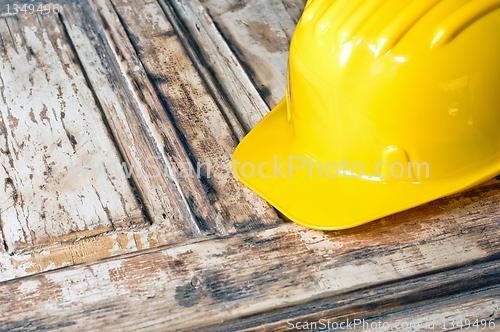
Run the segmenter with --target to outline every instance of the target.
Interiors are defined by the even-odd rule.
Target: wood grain
[[[144,207],[151,221],[160,225],[166,230],[171,231],[172,241],[178,241],[177,237],[190,236],[200,236],[202,233],[180,190],[172,165],[164,160],[161,150],[156,144],[142,114],[143,104],[136,94],[137,87],[132,90],[121,70],[121,55],[115,53],[115,42],[106,32],[99,19],[90,7],[77,3],[70,3],[65,6],[65,13],[63,21],[87,74],[89,82],[96,87],[96,96],[99,100],[111,129],[128,165],[131,175],[137,186],[138,193],[144,202]],[[139,81],[139,86],[144,86],[144,90],[147,94],[148,82]],[[141,71],[141,67],[136,65],[131,67],[129,71]],[[175,136],[165,139],[175,141]]]
[[[185,240],[187,234],[191,234],[190,225],[175,200],[175,185],[155,176],[156,171],[145,134],[141,129],[123,87],[114,72],[102,38],[96,32],[99,27],[89,14],[83,15],[78,3],[77,10],[69,10],[75,15],[80,15],[75,25],[68,24],[63,7],[61,16],[50,14],[17,17],[11,16],[0,19],[3,25],[2,50],[4,59],[10,55],[0,72],[11,84],[2,86],[2,91],[12,104],[21,102],[34,107],[26,110],[13,108],[8,111],[22,115],[15,133],[19,138],[27,136],[29,140],[14,145],[15,149],[22,148],[13,160],[17,172],[37,173],[37,177],[24,182],[24,187],[16,188],[19,196],[22,191],[34,190],[25,200],[24,209],[37,209],[41,202],[52,208],[55,203],[50,198],[57,197],[60,206],[46,212],[47,221],[37,217],[43,210],[38,211],[29,218],[40,228],[47,229],[52,235],[33,244],[8,248],[8,243],[15,240],[4,225],[17,220],[2,218],[3,229],[0,259],[0,281],[8,280],[40,272]],[[111,224],[105,214],[102,226],[91,224],[93,216],[101,209],[91,206],[92,196],[100,193],[104,211],[116,204],[127,204],[130,198],[136,207],[134,219],[126,220],[115,219]],[[147,203],[157,203],[146,206],[154,219],[145,217],[138,203],[137,194]],[[48,157],[53,174],[42,175],[46,170],[41,161],[37,164],[32,161]],[[117,138],[126,148],[121,156],[114,146],[113,138]],[[60,212],[60,208],[67,208],[66,213],[80,213],[74,222]],[[105,115],[112,121],[115,137],[110,137]],[[13,32],[20,31],[15,40],[11,36],[11,28],[5,29],[7,22],[14,23]],[[6,185],[10,195],[0,196],[4,200],[14,200],[12,186]],[[58,106],[45,113],[43,106],[47,101]],[[39,181],[42,188],[30,188],[28,184]],[[117,197],[122,186],[127,189],[123,197]],[[10,161],[4,163],[6,172],[11,170]],[[2,207],[7,210],[13,207],[5,201]],[[137,184],[142,186],[143,192],[136,192]],[[72,39],[65,28],[70,25]],[[86,223],[96,228],[83,229]],[[75,223],[84,225],[81,230],[76,228]],[[85,210],[77,210],[83,203]],[[91,195],[84,196],[89,189]],[[29,236],[38,235],[30,231]],[[11,134],[5,129],[4,135]],[[31,39],[25,37],[29,33]],[[107,202],[116,198],[115,202]],[[94,187],[101,191],[95,192]]]
[[[389,315],[418,302],[430,304],[435,297],[444,303],[454,300],[450,295],[466,293],[475,288],[482,293],[491,284],[497,284],[499,277],[498,255],[500,244],[497,236],[500,226],[500,181],[493,180],[459,195],[450,196],[351,230],[332,232],[319,232],[288,224],[261,231],[255,231],[142,253],[120,259],[108,260],[86,266],[74,267],[0,284],[0,304],[9,303],[9,312],[2,318],[4,326],[30,330],[70,325],[73,330],[96,330],[110,326],[122,330],[222,330],[223,324],[231,324],[288,308],[311,308],[302,314],[313,314],[315,304],[325,304],[324,310],[331,310],[339,318],[348,317],[350,310],[365,317]],[[473,309],[472,315],[495,311],[498,301]],[[26,299],[17,303],[10,302],[12,296]],[[481,298],[472,298],[470,303],[477,303]]]
[[[164,54],[171,54],[167,61],[175,64],[181,72],[172,70],[175,66],[167,66],[156,74],[148,71],[135,48],[150,47],[150,53],[141,54],[151,67],[156,65],[152,45],[134,44],[134,37],[122,25],[130,14],[125,4],[121,7],[124,12],[117,15],[117,7],[106,1],[88,3],[80,2],[61,2],[61,15],[45,14],[39,18],[38,30],[63,42],[63,49],[53,48],[58,52],[66,52],[72,63],[61,66],[62,70],[72,66],[81,71],[74,74],[82,85],[98,116],[96,128],[102,127],[112,135],[110,142],[117,145],[118,150],[114,150],[118,159],[114,161],[107,152],[96,156],[97,165],[91,157],[71,165],[71,172],[84,181],[95,173],[105,173],[110,171],[99,166],[100,160],[107,160],[109,169],[120,171],[137,207],[137,220],[127,224],[117,222],[106,228],[65,232],[54,227],[50,228],[56,235],[50,241],[40,242],[12,256],[7,254],[0,256],[0,280],[5,281],[32,274],[159,246],[180,243],[191,237],[213,234],[227,234],[281,222],[270,206],[239,183],[228,173],[230,156],[238,140],[233,135],[235,127],[228,124],[195,68],[192,46],[181,41],[176,34],[182,34],[182,28],[172,29],[160,6],[155,3],[146,4],[162,22],[156,38],[148,38],[147,24],[152,24],[151,20],[143,22],[143,38],[163,43]],[[204,168],[207,163],[222,167],[211,172],[226,172],[225,177],[218,179],[219,174],[185,177],[186,171],[200,163]],[[7,249],[10,234],[6,233],[7,237],[2,241]],[[176,87],[188,93],[173,93]],[[17,16],[8,16],[5,20],[18,20]],[[164,92],[158,97],[161,83]],[[143,4],[135,3],[139,11]],[[92,132],[97,139],[102,135]],[[58,220],[62,225],[66,225],[64,220]],[[37,17],[27,15],[26,19]]]
[[[246,135],[246,131],[239,118],[237,113],[234,109],[235,105],[230,103],[232,100],[231,95],[226,94],[222,82],[218,81],[218,77],[214,76],[212,68],[207,67],[207,62],[202,59],[204,52],[199,51],[206,46],[200,45],[197,40],[193,40],[191,32],[187,30],[185,24],[179,18],[170,4],[163,1],[158,1],[164,13],[180,42],[185,50],[187,55],[203,81],[206,88],[214,100],[236,139],[239,141]],[[219,54],[219,51],[214,54]]]
[[[408,287],[386,288],[383,294],[378,293],[376,289],[332,298],[328,301],[330,306],[335,309],[320,311],[307,316],[300,313],[315,310],[319,310],[328,305],[325,300],[321,303],[310,303],[306,306],[299,306],[289,309],[288,313],[278,312],[268,313],[267,317],[253,317],[248,320],[237,321],[232,324],[228,322],[222,327],[218,327],[210,330],[217,331],[294,331],[305,330],[314,331],[339,330],[339,326],[343,321],[346,328],[350,321],[351,330],[381,331],[436,331],[469,330],[498,331],[500,322],[500,295],[498,261],[495,261],[497,269],[493,272],[496,276],[491,285],[482,288],[476,287],[474,280],[468,282],[456,281],[453,289],[448,288],[438,289],[442,284],[437,283],[433,293],[423,293],[428,296],[426,301],[415,301],[414,297],[420,290]],[[370,301],[373,294],[379,295],[378,301]],[[441,275],[446,278],[450,278],[452,273],[461,273],[454,270],[447,275]],[[265,324],[266,321],[276,319],[276,322]],[[414,287],[414,281],[409,279],[410,284]],[[356,301],[358,305],[349,305]],[[288,319],[279,319],[287,315]],[[397,294],[398,290],[405,295]],[[356,329],[352,328],[356,322]],[[431,279],[436,282],[436,277]],[[486,267],[482,265],[477,268]]]
[[[187,56],[186,52],[158,3],[154,1],[128,1],[114,0],[113,5],[119,18],[119,22],[108,19],[110,11],[106,1],[99,1],[96,9],[108,24],[121,23],[134,49],[125,49],[121,52],[124,58],[122,62],[126,62],[129,54],[135,51],[165,108],[166,113],[158,113],[150,128],[156,130],[157,143],[168,157],[173,154],[172,148],[164,139],[177,133],[188,157],[176,164],[180,170],[182,164],[188,164],[194,171],[188,181],[198,186],[197,193],[206,199],[197,206],[212,208],[216,214],[215,218],[224,224],[216,224],[219,229],[223,225],[230,234],[246,229],[258,228],[263,226],[280,222],[274,210],[263,200],[239,182],[231,173],[231,156],[238,142],[216,103],[207,90],[202,79]],[[189,192],[185,192],[188,202],[197,203]],[[200,209],[194,204],[190,204],[194,213]],[[204,218],[196,218],[202,228]],[[189,186],[181,184],[180,188],[181,192]]]
[[[168,2],[160,0],[160,4],[166,13],[173,12],[169,20],[173,22],[179,21],[188,31],[189,38],[196,47],[197,55],[203,64],[200,68],[207,68],[204,76],[207,81],[213,80],[214,92],[224,95],[218,98],[223,105],[225,100],[238,120],[244,130],[244,134],[237,137],[241,140],[245,133],[249,131],[269,112],[269,108],[260,95],[258,91],[223,37],[207,11],[199,1],[172,1]]]
[[[0,18],[0,55],[2,59],[0,74],[0,89],[3,103],[0,104],[0,178],[2,183],[0,219],[6,247],[11,253],[24,248],[97,234],[143,222],[141,210],[121,166],[121,159],[103,122],[99,108],[95,101],[60,23],[54,15],[31,14]]]
[[[488,321],[487,328],[474,326],[462,329],[497,331],[500,315],[500,301],[498,297],[500,290],[500,256],[496,254],[469,266],[447,269],[431,274],[419,274],[393,282],[385,283],[372,287],[327,298],[269,311],[232,321],[226,321],[223,327],[214,327],[205,331],[230,331],[239,330],[264,331],[317,330],[327,330],[329,325],[331,330],[340,330],[336,324],[351,321],[351,328],[355,319],[359,322],[356,330],[382,331],[453,330],[452,325],[457,329],[460,319],[464,325],[466,318],[473,324],[476,319]]]
[[[288,57],[288,49],[292,34],[305,2],[301,0],[244,0],[240,1],[220,0],[206,0],[201,3],[206,10],[228,45],[258,90],[260,94],[270,108],[274,107],[284,96],[286,81],[286,68]]]

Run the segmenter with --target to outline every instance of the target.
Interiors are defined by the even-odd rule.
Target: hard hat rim
[[[456,193],[488,180],[500,173],[500,158],[487,166],[469,173],[458,176],[413,183],[403,182],[390,184],[359,179],[344,180],[340,177],[333,179],[323,178],[319,181],[291,177],[285,180],[275,178],[263,179],[258,176],[249,177],[242,173],[241,168],[234,167],[235,160],[241,165],[247,162],[255,162],[272,159],[274,155],[283,158],[302,155],[306,157],[307,153],[294,142],[292,131],[288,128],[286,100],[284,99],[240,142],[233,155],[233,173],[247,186],[258,194],[291,220],[303,226],[320,230],[340,230],[355,227],[386,216],[418,206],[436,199]]]

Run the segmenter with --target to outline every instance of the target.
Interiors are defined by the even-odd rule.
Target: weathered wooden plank
[[[380,317],[380,320],[387,321],[389,328],[383,327],[374,331],[399,331],[404,330],[409,331],[456,330],[454,331],[473,330],[478,330],[495,332],[500,330],[500,305],[499,301],[500,295],[500,290],[497,283],[481,292],[473,292],[459,296],[455,296],[424,306]]]
[[[212,231],[215,226],[206,215],[206,211],[199,210],[200,216],[194,214],[180,186],[178,174],[172,161],[180,151],[176,145],[176,136],[170,132],[162,137],[163,144],[170,146],[173,156],[169,159],[164,159],[163,147],[158,145],[148,124],[156,121],[155,115],[164,112],[154,101],[155,96],[151,95],[152,88],[147,78],[143,80],[143,69],[139,61],[131,63],[126,62],[134,53],[122,53],[121,39],[113,35],[115,29],[124,29],[119,26],[108,26],[102,27],[102,23],[86,2],[65,4],[63,20],[91,84],[97,87],[96,96],[99,100],[111,129],[130,169],[147,212],[153,223],[157,223],[172,233],[172,241],[177,242],[182,235],[197,236]],[[199,219],[207,220],[207,224],[200,229]],[[192,205],[196,205],[198,196],[192,195]],[[145,115],[144,108],[151,113]],[[126,80],[132,75],[132,80]]]
[[[282,3],[289,17],[293,23],[292,30],[290,25],[283,26],[287,35],[290,39],[293,34],[294,27],[298,22],[303,11],[305,4],[308,0],[272,0],[270,2],[274,8],[278,11],[282,8],[280,3]]]
[[[270,108],[274,107],[284,96],[286,81],[286,68],[289,44],[297,21],[305,4],[304,0],[244,0],[240,1],[220,0],[206,0],[202,3],[221,34],[251,79]]]
[[[235,104],[229,103],[233,101],[233,96],[227,93],[224,83],[219,81],[217,75],[214,75],[213,68],[207,67],[207,61],[204,62],[203,55],[210,51],[205,51],[201,52],[200,49],[211,48],[214,50],[220,45],[216,45],[205,36],[205,44],[197,42],[199,40],[194,40],[191,31],[187,31],[183,21],[180,20],[172,7],[164,1],[158,1],[164,13],[172,27],[177,37],[184,48],[193,65],[202,79],[208,92],[211,94],[223,115],[235,138],[239,141],[247,134],[241,121],[238,117],[237,111],[234,110]],[[234,86],[228,88],[237,95],[240,89],[235,86],[239,83],[231,82]],[[222,52],[217,50],[214,55],[220,55]]]
[[[33,246],[90,236],[109,231],[118,227],[127,227],[144,221],[141,210],[121,166],[121,159],[102,120],[101,113],[85,80],[69,41],[64,34],[64,29],[53,13],[42,15],[34,13],[0,18],[0,29],[2,66],[0,70],[0,89],[3,102],[0,106],[0,165],[0,178],[3,184],[0,196],[1,211],[0,216],[5,243],[10,252]]]
[[[179,236],[175,237],[171,231],[160,224],[155,223],[145,228],[137,228],[129,230],[120,230],[97,235],[84,237],[77,239],[69,239],[61,243],[56,243],[18,252],[14,255],[10,255],[0,248],[0,282],[11,280],[43,272],[79,264],[92,262],[97,260],[157,247],[174,244],[178,241],[187,242],[185,238]]]
[[[408,287],[388,290],[392,292],[403,291],[405,295],[394,294],[394,301],[387,303],[382,300],[377,302],[368,302],[366,295],[376,293],[371,290],[346,296],[342,299],[334,298],[328,300],[332,301],[338,300],[343,302],[336,304],[337,309],[317,312],[306,316],[297,315],[281,321],[261,325],[265,320],[260,321],[256,319],[252,327],[245,327],[249,323],[237,322],[213,329],[218,332],[229,331],[328,331],[349,330],[377,332],[394,331],[450,331],[454,330],[491,331],[500,331],[500,291],[497,268],[495,284],[481,289],[474,287],[474,282],[456,284],[461,292],[457,294],[456,288],[446,295],[436,290],[439,296],[435,297],[429,296],[426,302],[407,305],[410,300],[406,294]],[[317,303],[309,303],[309,311],[322,309]],[[359,306],[349,306],[344,303],[359,302]],[[478,273],[477,277],[480,281],[483,277]],[[299,307],[293,313],[300,313]],[[471,286],[471,290],[467,290],[466,286]]]
[[[469,319],[472,323],[477,319],[489,322],[481,328],[487,331],[498,331],[495,321],[500,317],[500,264],[500,255],[494,254],[490,260],[467,266],[446,270],[429,275],[419,274],[399,281],[387,283],[374,287],[284,308],[280,308],[234,321],[226,321],[223,328],[215,327],[204,331],[233,331],[237,330],[260,331],[321,330],[342,330],[339,326],[342,322],[345,331],[349,321],[351,330],[386,331],[401,331],[430,330],[441,331],[450,329],[454,319],[456,328],[460,320]],[[482,329],[473,326],[468,329]]]
[[[206,187],[196,178],[181,178],[186,164],[192,165],[178,139],[177,132],[169,124],[170,119],[166,116],[164,105],[157,99],[155,88],[151,83],[145,70],[135,53],[109,2],[92,3],[98,7],[99,19],[85,3],[65,1],[62,5],[61,22],[55,20],[72,49],[74,65],[80,66],[87,85],[95,88],[93,92],[126,163],[126,175],[138,191],[144,207],[152,224],[141,229],[122,230],[118,232],[92,233],[80,233],[76,236],[58,237],[63,243],[44,244],[32,250],[12,256],[6,255],[0,257],[0,280],[4,281],[36,273],[163,245],[183,242],[187,236],[196,236],[212,232],[225,233],[224,226],[206,223],[214,209],[209,206],[214,197],[207,204]],[[91,161],[86,160],[73,165],[73,172],[83,178],[93,175],[95,166]],[[256,199],[256,209],[265,215],[271,216],[274,221],[279,220],[260,199]],[[201,221],[210,228],[201,230],[196,217],[200,217],[200,206],[206,208],[206,214]],[[238,224],[239,229],[263,225],[258,222],[252,226],[244,223]],[[168,146],[169,150],[162,149],[159,142]],[[245,197],[256,198],[247,192]],[[246,217],[243,211],[239,218]],[[226,153],[226,165],[229,159]],[[199,215],[193,216],[193,210]],[[122,167],[121,163],[115,166]],[[238,229],[233,227],[230,231]]]
[[[133,46],[132,50],[126,47],[125,43],[117,43],[116,47],[124,57],[122,63],[133,60],[127,55],[136,53],[162,102],[165,108],[165,113],[158,112],[152,126],[156,131],[157,143],[168,156],[174,154],[172,147],[164,142],[164,137],[172,136],[172,131],[169,127],[173,125],[189,158],[179,161],[192,166],[193,171],[188,178],[192,183],[199,182],[198,187],[203,189],[203,193],[206,197],[206,203],[201,202],[200,206],[207,205],[212,207],[217,214],[217,220],[221,220],[230,233],[276,223],[281,221],[271,207],[254,193],[240,183],[231,173],[231,156],[236,146],[237,141],[214,100],[208,92],[201,78],[190,61],[186,56],[186,52],[160,7],[156,1],[129,1],[115,0],[113,6]],[[96,9],[109,26],[115,23],[110,16],[108,2],[104,1],[97,2]],[[181,184],[181,191],[188,186]]]
[[[215,81],[213,90],[223,94],[220,98],[222,104],[226,99],[231,107],[230,112],[234,112],[245,132],[249,131],[269,112],[269,108],[264,101],[234,54],[215,25],[207,11],[197,0],[191,1],[174,1],[168,2],[160,0],[160,4],[166,13],[175,12],[169,20],[173,22],[179,19],[189,32],[189,37],[193,39],[197,46],[198,56],[203,60],[203,67],[209,68],[209,72],[205,75],[207,82],[211,78]]]
[[[349,294],[358,294],[343,308],[362,303],[363,294],[376,302],[378,287],[386,288],[388,300],[404,301],[406,294],[414,294],[418,300],[419,289],[430,296],[446,296],[446,292],[462,291],[468,287],[484,287],[489,283],[498,283],[499,273],[498,255],[500,243],[497,235],[500,229],[500,181],[492,180],[463,194],[451,196],[347,231],[323,232],[310,230],[291,224],[286,224],[270,229],[239,234],[229,237],[208,240],[112,260],[102,261],[89,266],[74,267],[0,284],[0,306],[9,308],[9,312],[1,318],[3,325],[35,329],[72,324],[74,329],[96,330],[109,326],[125,331],[146,329],[171,330],[197,330],[210,328],[250,316],[334,297],[350,299]],[[23,297],[26,301],[12,302],[12,296]],[[396,285],[397,292],[391,294],[389,284]],[[28,302],[31,310],[25,309]],[[341,307],[343,302],[335,302]]]

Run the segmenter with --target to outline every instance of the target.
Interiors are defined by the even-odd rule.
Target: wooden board
[[[246,73],[240,62],[224,39],[208,12],[198,1],[176,1],[172,2],[158,1],[169,17],[171,22],[178,22],[188,30],[186,34],[195,46],[202,61],[199,71],[205,73],[204,78],[213,87],[211,91],[215,96],[219,96],[218,100],[222,110],[229,109],[227,118],[232,118],[231,112],[241,125],[243,133],[238,132],[239,140],[269,112],[269,108],[253,84],[251,79]]]
[[[4,76],[4,96],[9,102],[2,111],[5,134],[4,164],[5,180],[2,217],[2,239],[7,253],[0,257],[0,280],[7,280],[39,272],[167,244],[179,243],[191,238],[213,234],[223,235],[279,223],[279,219],[271,207],[235,179],[230,172],[230,156],[238,141],[233,123],[227,122],[197,71],[189,50],[184,47],[158,3],[127,3],[103,1],[93,2],[60,2],[55,13],[20,13],[3,17],[4,58],[9,61],[0,74]],[[140,38],[130,33],[127,24],[142,27]],[[163,55],[158,56],[152,44],[139,44],[139,40],[153,41]],[[29,148],[19,145],[33,135]],[[18,116],[11,118],[11,108],[16,108]],[[33,172],[35,180],[26,180]],[[18,144],[9,136],[19,137]],[[157,30],[147,28],[157,23]],[[134,5],[135,11],[125,10]],[[14,170],[23,175],[13,176]]]
[[[171,25],[157,2],[152,0],[144,1],[116,1],[112,3],[120,20],[105,22],[110,25],[121,23],[134,48],[123,49],[124,63],[130,53],[135,52],[140,60],[160,99],[164,102],[166,113],[157,113],[159,118],[155,123],[158,136],[162,138],[158,143],[166,154],[172,154],[170,145],[164,143],[164,137],[170,137],[177,133],[188,156],[182,162],[193,168],[194,172],[187,176],[191,182],[198,181],[199,193],[205,200],[198,205],[212,208],[216,215],[212,218],[224,221],[224,226],[228,232],[233,233],[242,229],[253,229],[262,225],[276,223],[279,219],[263,200],[257,199],[255,194],[238,182],[231,174],[231,155],[238,142],[213,98],[208,94],[202,80],[189,60]],[[98,10],[103,20],[107,20],[106,7],[108,3],[101,1]],[[193,195],[186,194],[188,203],[197,203]],[[188,187],[181,182],[181,190]],[[203,216],[196,221],[203,223]],[[196,213],[196,205],[192,211]],[[174,127],[168,129],[169,124]]]
[[[334,330],[349,326],[353,330],[382,331],[429,331],[468,330],[499,331],[500,314],[499,260],[489,262],[438,273],[431,276],[423,276],[386,285],[330,298],[310,303],[265,313],[259,317],[251,317],[228,324],[222,329],[212,329],[215,331],[228,330],[267,331],[315,330]]]
[[[244,0],[240,1],[220,0],[204,0],[202,6],[203,6],[243,68],[252,81],[262,97],[270,108],[274,107],[284,96],[286,81],[286,66],[288,58],[288,47],[294,30],[305,3],[303,0]]]
[[[475,303],[484,297],[451,298],[457,294],[479,290],[487,297],[498,293],[498,287],[487,290],[500,282],[499,242],[497,235],[500,230],[499,216],[500,182],[494,179],[480,187],[354,229],[336,232],[313,231],[291,224],[219,239],[213,239],[96,263],[0,284],[0,302],[2,308],[14,296],[26,300],[10,306],[3,323],[13,328],[29,328],[34,325],[39,329],[71,325],[73,329],[98,330],[110,325],[119,330],[153,329],[166,330],[223,330],[224,323],[231,330],[275,322],[268,330],[284,330],[289,317],[316,319],[322,314],[311,314],[319,310],[332,319],[362,318],[398,316],[398,310],[407,309],[422,301],[428,313],[435,300],[452,305],[454,311],[434,312],[435,317],[459,317],[459,309],[468,301]],[[496,299],[491,304],[470,308],[462,315],[498,318],[498,303]],[[28,302],[31,310],[24,310]]]
[[[30,146],[36,157],[43,153],[34,141],[12,145],[12,133],[19,137],[50,129],[62,142],[56,153],[68,152],[72,158],[91,158],[80,162],[79,176],[87,180],[92,157],[109,165],[126,163],[112,182],[124,181],[123,190],[136,206],[131,210],[141,218],[104,220],[96,227],[100,234],[88,233],[83,226],[74,232],[63,219],[58,221],[48,243],[37,242],[13,242],[14,237],[2,229],[0,255],[0,330],[17,331],[61,330],[232,331],[236,330],[271,331],[304,329],[303,322],[362,320],[390,323],[374,331],[400,331],[396,324],[420,322],[413,330],[426,330],[426,324],[476,317],[490,321],[499,317],[500,251],[500,181],[495,178],[472,189],[350,230],[331,232],[312,231],[279,219],[271,208],[232,178],[185,177],[186,167],[193,169],[199,163],[212,163],[227,169],[232,150],[245,133],[255,125],[284,94],[287,50],[280,42],[288,42],[304,2],[300,1],[248,0],[233,2],[222,0],[147,0],[110,0],[82,1],[60,1],[61,14],[0,16],[0,22],[13,22],[20,37],[32,33],[37,37],[21,39],[14,54],[9,43],[0,45],[3,54],[23,55],[15,63],[3,62],[0,75],[4,75],[5,65],[24,64],[32,54],[47,53],[44,66],[29,65],[18,81],[9,81],[11,103],[51,103],[85,109],[85,114],[75,113],[73,123],[54,116],[52,128],[42,119],[33,125],[27,112],[17,126],[31,124],[23,131],[10,128],[9,109],[0,104],[4,135],[12,146]],[[41,71],[48,77],[66,77],[59,83],[69,91],[73,82],[80,88],[60,101],[48,83],[42,86],[48,93],[42,97],[20,99],[31,85],[30,76]],[[80,146],[81,136],[90,135],[95,148],[86,154],[74,153],[71,135],[64,133],[65,126]],[[30,188],[16,178],[16,191],[8,180],[1,198],[9,201]],[[0,162],[13,172],[8,156],[1,156]],[[56,46],[36,48],[37,40]],[[85,123],[91,135],[76,125]],[[54,175],[53,187],[63,186]],[[75,180],[66,185],[82,189]],[[108,178],[104,176],[98,184],[104,187]],[[47,225],[40,220],[32,221],[37,225]]]
[[[431,312],[436,319],[464,317],[499,318],[498,285],[500,281],[500,242],[497,235],[500,230],[499,215],[500,181],[494,180],[460,195],[455,195],[348,231],[324,232],[309,230],[289,223],[262,231],[254,231],[218,239],[211,239],[160,250],[148,251],[119,259],[108,260],[90,265],[71,268],[0,284],[0,307],[9,307],[9,314],[3,317],[2,325],[14,329],[38,330],[66,326],[74,330],[98,330],[109,326],[121,330],[186,330],[220,331],[254,327],[265,323],[261,330],[285,330],[287,321],[317,320],[325,314],[332,319],[380,319],[393,321],[408,319],[412,314],[423,319]],[[448,305],[451,309],[434,312],[439,303]],[[24,298],[21,302],[11,303],[11,297]],[[468,303],[476,305],[464,309]]]
[[[89,88],[61,24],[53,15],[28,14],[0,18],[1,54],[0,89],[3,101],[0,105],[0,166],[0,177],[2,184],[0,217],[6,250],[11,253],[25,248],[98,234],[144,222],[140,208],[121,166],[122,161],[102,120],[102,114]]]

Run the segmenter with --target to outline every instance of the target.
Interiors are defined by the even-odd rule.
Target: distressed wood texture
[[[3,188],[0,192],[0,331],[83,330],[236,331],[283,331],[299,322],[338,321],[365,319],[368,323],[381,321],[390,324],[371,331],[399,331],[397,323],[414,322],[413,330],[424,330],[431,321],[441,327],[443,319],[497,319],[500,315],[500,180],[493,179],[467,191],[345,231],[321,232],[280,221],[273,209],[229,175],[230,156],[237,143],[284,95],[288,43],[304,3],[300,0],[145,0],[60,1],[61,14],[0,15],[0,91],[4,102],[0,103],[0,172]]]
[[[165,113],[147,114],[152,122],[149,127],[153,130],[158,144],[167,157],[172,154],[172,147],[165,138],[178,134],[188,157],[176,165],[186,164],[195,170],[188,179],[196,184],[206,200],[199,205],[211,207],[215,214],[214,219],[221,220],[220,227],[225,227],[222,232],[234,233],[240,230],[257,228],[265,225],[274,224],[280,221],[274,211],[262,200],[231,175],[231,156],[238,142],[231,129],[189,58],[157,1],[112,0],[112,4],[103,0],[94,2],[97,13],[109,28],[117,34],[115,41],[128,37],[132,45],[117,43],[115,47],[123,58],[121,62],[129,66],[134,63],[130,56],[137,54],[147,76],[151,81],[157,94],[165,107]],[[203,216],[197,219],[200,228],[205,227]],[[116,10],[119,20],[112,16],[112,9]],[[188,204],[193,198],[187,195]],[[187,186],[181,184],[181,191]]]
[[[86,72],[88,82],[95,88],[95,95],[101,106],[119,147],[127,162],[129,175],[136,181],[140,197],[142,198],[146,212],[153,223],[161,224],[166,229],[170,230],[173,236],[183,232],[189,235],[199,235],[200,232],[189,210],[185,205],[181,194],[175,181],[175,173],[169,178],[170,165],[166,164],[159,154],[140,112],[142,105],[138,103],[137,96],[129,88],[127,82],[123,81],[119,66],[120,60],[114,52],[114,45],[110,45],[103,28],[100,23],[86,3],[75,2],[65,4],[61,19],[72,42],[81,63]],[[171,140],[176,142],[176,137],[172,135]]]
[[[447,271],[430,276],[419,276],[399,282],[347,294],[271,312],[227,324],[221,329],[211,329],[215,331],[224,331],[235,330],[250,331],[331,330],[340,330],[339,326],[343,321],[345,330],[350,321],[350,330],[363,330],[372,332],[393,331],[434,331],[467,330],[500,331],[500,261],[494,260],[489,262]]]
[[[187,28],[189,37],[195,45],[203,64],[200,68],[205,68],[207,80],[213,79],[214,94],[223,93],[224,97],[218,98],[222,105],[225,100],[246,133],[249,131],[269,112],[269,108],[261,96],[235,55],[231,50],[207,11],[198,1],[158,1],[168,15],[171,22],[181,21],[183,26]]]
[[[234,123],[229,126],[196,69],[190,51],[183,46],[158,3],[144,2],[68,1],[60,4],[60,14],[21,14],[2,18],[5,62],[1,71],[4,97],[13,105],[2,108],[5,143],[4,158],[5,183],[2,201],[2,240],[11,255],[0,253],[0,280],[7,280],[30,274],[162,245],[180,243],[189,238],[216,234],[223,235],[275,224],[281,221],[269,205],[233,178],[230,172],[230,156],[243,132],[237,135]],[[61,214],[65,211],[74,214],[75,222]],[[21,114],[12,119],[12,109]],[[22,171],[24,177],[10,175]],[[35,180],[27,179],[33,172]],[[13,120],[19,128],[15,131]]]
[[[6,249],[10,252],[39,245],[103,233],[114,229],[144,222],[140,208],[121,166],[121,159],[102,120],[101,113],[85,80],[84,76],[62,26],[54,15],[32,15],[11,16],[0,18],[1,54],[0,89],[3,102],[0,106],[0,178],[3,185],[0,198],[1,209],[0,218]],[[81,167],[89,169],[88,176],[82,176]]]
[[[2,231],[4,247],[8,252],[0,253],[0,281],[141,249],[184,240],[190,229],[189,222],[175,202],[176,188],[167,186],[160,176],[151,176],[152,169],[146,134],[142,131],[128,100],[112,70],[112,65],[106,62],[105,44],[100,36],[79,29],[83,23],[96,27],[88,15],[81,15],[78,25],[71,26],[72,39],[68,35],[67,27],[57,14],[49,13],[9,16],[1,18],[3,66],[0,71],[4,103],[1,107],[3,135],[2,163],[5,183],[2,194]],[[122,154],[116,149],[103,120],[103,113],[109,119]],[[92,48],[91,39],[102,42],[98,47]],[[134,171],[125,174],[122,165],[126,165]],[[142,192],[135,192],[131,186],[134,182]],[[147,205],[148,219],[140,210]],[[140,195],[144,205],[139,203],[136,195]],[[89,61],[83,67],[80,58]]]
[[[134,330],[233,330],[246,327],[252,329],[264,323],[262,330],[283,330],[287,319],[318,319],[324,313],[330,319],[384,319],[393,322],[406,319],[415,313],[415,317],[429,319],[428,313],[437,318],[472,317],[496,319],[498,315],[498,284],[500,280],[500,242],[497,235],[500,230],[500,181],[492,180],[463,194],[451,196],[347,231],[327,232],[313,231],[288,223],[277,227],[141,253],[135,255],[47,273],[0,284],[0,307],[4,308],[1,325],[10,330],[37,330],[61,328],[68,330],[97,330],[109,327],[123,331]],[[450,307],[438,309],[439,303]],[[12,298],[24,299],[13,303]]]
[[[222,82],[229,82],[233,79],[231,74],[227,80],[223,78],[225,70],[217,69],[226,62],[233,71],[236,78],[241,76],[237,73],[240,69],[235,69],[233,56],[229,56],[224,48],[228,47],[237,59],[238,66],[242,67],[270,108],[274,107],[283,97],[286,83],[286,67],[290,40],[305,3],[305,0],[243,0],[239,1],[223,0],[207,0],[199,1],[183,0],[175,1],[171,0],[172,5],[177,9],[178,15],[185,23],[197,41],[205,37],[200,34],[202,29],[208,32],[208,37],[218,45],[221,37],[225,40],[226,46],[222,46],[221,56],[210,56],[211,48],[201,50]],[[250,115],[243,110],[240,116],[244,125],[253,124],[255,115]],[[200,29],[199,33],[193,32],[193,26]],[[216,26],[218,33],[213,30],[212,24]],[[208,17],[209,21],[202,22]],[[203,7],[202,11],[196,8]]]

